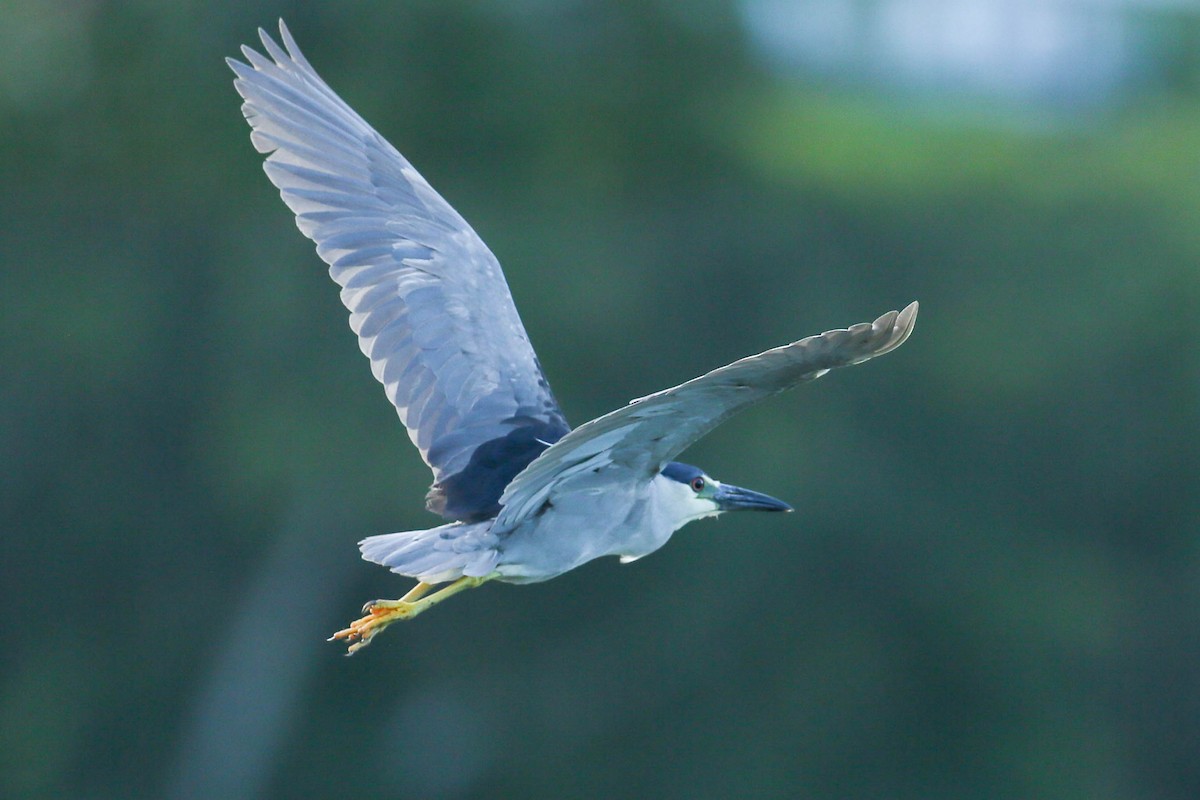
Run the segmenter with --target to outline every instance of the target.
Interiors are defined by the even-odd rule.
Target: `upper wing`
[[[874,321],[820,334],[737,361],[672,388],[655,393],[578,427],[543,453],[508,485],[500,500],[503,508],[493,529],[498,532],[515,526],[542,506],[557,481],[580,472],[616,466],[648,479],[687,447],[734,414],[759,401],[808,380],[819,378],[832,368],[860,363],[900,347],[914,328],[918,305],[915,301],[900,312],[890,311]]]
[[[450,519],[473,519],[494,515],[503,486],[551,443],[569,430],[535,356],[496,258],[458,213],[430,187],[410,163],[331,90],[307,62],[281,20],[280,31],[286,52],[260,29],[263,46],[273,61],[246,46],[241,49],[249,65],[229,58],[256,150],[269,154],[263,168],[331,271],[363,351],[436,480],[427,501],[430,509]]]

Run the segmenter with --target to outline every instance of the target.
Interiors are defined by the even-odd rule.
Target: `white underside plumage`
[[[587,476],[560,483],[545,510],[523,522],[516,530],[493,533],[495,519],[474,523],[454,523],[427,530],[395,533],[370,537],[359,543],[363,558],[426,583],[440,583],[464,577],[494,576],[498,580],[514,583],[531,583],[549,579],[598,557],[617,556],[626,564],[661,548],[676,530],[691,521],[720,513],[714,501],[698,497],[686,486],[660,475],[630,491],[615,490],[599,472]]]

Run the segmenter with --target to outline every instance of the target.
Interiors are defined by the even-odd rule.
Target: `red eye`
[[[702,491],[705,487],[705,481],[703,477],[696,477],[691,481],[690,485],[693,490],[698,493]]]

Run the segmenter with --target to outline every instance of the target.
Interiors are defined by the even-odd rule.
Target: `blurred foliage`
[[[1200,569],[1197,437],[1200,356],[1185,332],[1200,311],[1200,109],[1194,47],[1109,107],[1062,114],[1043,109],[968,112],[770,72],[753,54],[730,4],[490,2],[170,4],[41,0],[0,5],[0,307],[7,379],[0,390],[1,518],[0,797],[506,796],[1192,798],[1200,794]],[[791,500],[800,512],[785,518],[728,518],[687,528],[662,552],[626,568],[604,561],[543,585],[470,592],[348,661],[322,640],[370,597],[398,595],[404,584],[356,557],[359,537],[430,524],[421,506],[428,475],[354,345],[333,285],[259,169],[223,58],[281,14],[322,76],[417,165],[498,253],[558,397],[575,423],[749,353],[921,299],[921,324],[905,349],[744,414],[687,454],[714,474]],[[1160,23],[1166,44],[1197,41],[1197,18],[1182,12]]]

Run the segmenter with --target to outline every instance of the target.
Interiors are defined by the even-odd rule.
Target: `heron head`
[[[793,511],[790,505],[768,495],[717,481],[695,466],[672,461],[661,471],[663,476],[686,488],[686,493],[681,493],[685,504],[694,507],[696,517],[741,510],[772,511]]]

